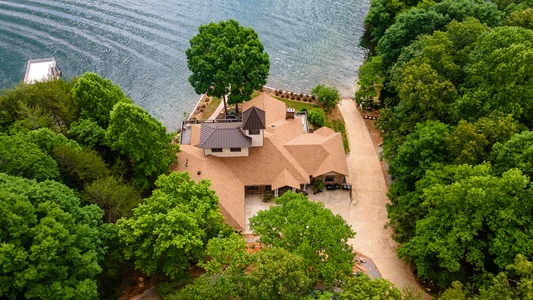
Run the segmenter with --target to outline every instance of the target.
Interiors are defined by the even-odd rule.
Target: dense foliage
[[[383,107],[376,125],[384,131],[383,158],[389,162],[389,171],[394,181],[390,187],[389,224],[394,230],[394,238],[402,244],[399,250],[400,256],[415,266],[419,277],[442,291],[454,287],[442,295],[446,299],[492,299],[500,288],[506,299],[530,298],[530,292],[527,288],[531,272],[526,270],[533,258],[532,211],[531,133],[533,114],[533,85],[531,12],[533,1],[480,1],[472,0],[428,2],[424,1],[374,0],[365,24],[376,47],[376,53],[360,70],[360,88],[356,95],[357,103],[364,104],[378,99]]]
[[[172,291],[163,296],[167,299],[327,299],[420,299],[417,293],[405,293],[393,287],[391,283],[384,279],[371,280],[366,274],[353,274],[351,269],[354,255],[351,248],[345,241],[355,234],[340,216],[334,216],[330,210],[324,208],[322,204],[310,201],[304,195],[288,192],[276,200],[279,205],[262,212],[251,219],[251,225],[256,233],[261,233],[260,243],[248,248],[245,238],[237,234],[213,238],[207,243],[206,260],[199,263],[207,272],[177,292]],[[322,290],[317,290],[317,279],[322,279],[319,284]]]
[[[201,181],[196,184],[187,173],[172,172],[169,176],[161,175],[156,182],[157,189],[154,190],[153,195],[133,210],[133,216],[129,218],[123,218],[117,221],[121,243],[125,246],[124,251],[127,258],[134,258],[136,268],[143,270],[146,274],[165,275],[173,279],[183,276],[191,263],[197,261],[203,254],[203,250],[209,239],[217,236],[223,228],[223,218],[219,211],[218,200],[208,181]]]
[[[38,182],[0,173],[0,242],[0,298],[8,299],[98,299],[96,276],[103,270],[100,266],[107,249],[104,238],[106,228],[102,221],[102,210],[94,205],[83,205],[75,193],[64,185],[53,181]]]
[[[335,107],[340,101],[340,93],[336,87],[328,86],[321,84],[313,87],[312,94],[317,98],[317,102],[326,110],[329,111]]]
[[[119,269],[128,267],[121,255],[115,222],[122,217],[131,215],[132,211],[142,200],[141,194],[150,194],[153,182],[161,175],[170,172],[170,163],[175,160],[177,149],[162,124],[141,108],[133,105],[118,86],[94,73],[89,73],[69,81],[62,79],[31,84],[18,84],[7,90],[3,90],[0,96],[0,139],[1,213],[4,218],[0,243],[2,261],[0,267],[0,298],[82,299],[111,298]]]
[[[261,242],[272,247],[280,247],[302,256],[309,267],[310,276],[315,280],[319,279],[329,285],[333,285],[339,280],[348,274],[352,273],[352,268],[354,255],[352,247],[348,243],[348,239],[354,237],[355,233],[341,216],[332,214],[330,210],[325,208],[323,203],[311,201],[301,194],[295,194],[289,191],[274,201],[280,206],[274,206],[265,211],[259,211],[257,215],[250,219],[251,229],[261,236]]]
[[[323,127],[326,122],[326,115],[323,109],[319,108],[314,108],[309,112],[308,117],[308,121],[316,128]]]

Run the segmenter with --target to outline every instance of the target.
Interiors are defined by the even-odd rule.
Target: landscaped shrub
[[[323,109],[319,108],[314,108],[311,111],[308,115],[308,121],[314,126],[318,128],[323,126],[326,120],[326,115]]]

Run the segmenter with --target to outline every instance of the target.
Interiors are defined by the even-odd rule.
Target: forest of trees
[[[156,186],[156,179],[170,172],[170,164],[175,161],[179,146],[172,143],[173,137],[160,122],[143,109],[133,104],[117,85],[93,73],[88,73],[68,81],[62,79],[31,84],[20,83],[9,89],[3,90],[0,96],[0,230],[0,298],[15,299],[92,299],[114,297],[114,286],[122,280],[118,275],[123,270],[132,269],[124,258],[123,245],[127,242],[120,238],[121,228],[115,225],[116,221],[132,218],[132,209],[146,201]]]
[[[388,207],[389,224],[394,230],[394,237],[401,245],[397,253],[406,261],[413,264],[419,277],[444,299],[533,299],[533,186],[531,181],[533,161],[533,5],[531,0],[501,0],[489,1],[467,0],[424,1],[396,0],[373,0],[365,22],[375,52],[359,70],[359,88],[355,100],[364,107],[380,106],[380,117],[376,124],[383,132],[384,137],[382,158],[387,161],[393,181],[389,191],[391,203]]]

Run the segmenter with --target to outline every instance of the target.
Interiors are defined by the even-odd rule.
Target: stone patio
[[[350,218],[351,203],[350,196],[350,192],[342,189],[334,190],[325,190],[322,192],[314,195],[311,186],[307,190],[309,199],[317,202],[321,202],[335,214],[341,215],[347,222]],[[245,233],[251,233],[249,219],[257,214],[258,211],[263,210],[267,210],[270,206],[275,205],[274,201],[264,202],[263,203],[261,195],[245,195]]]

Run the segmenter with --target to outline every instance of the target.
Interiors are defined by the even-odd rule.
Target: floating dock
[[[29,60],[27,66],[26,73],[23,81],[27,84],[31,84],[35,82],[45,81],[58,79],[61,75],[61,72],[54,58],[47,58],[45,59]]]

